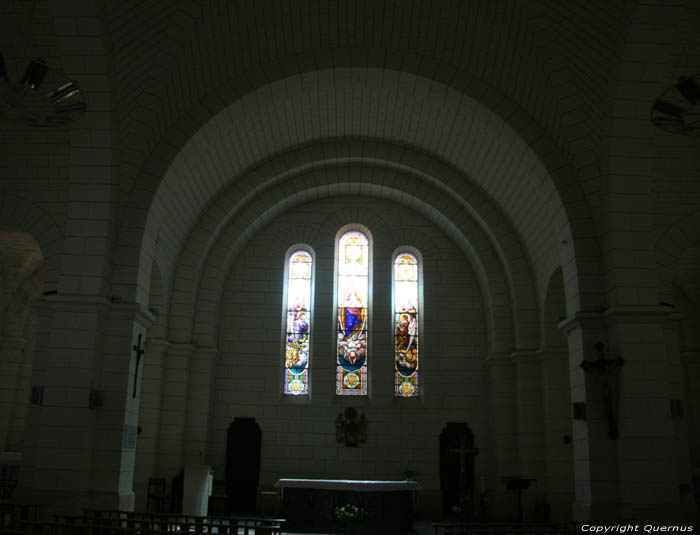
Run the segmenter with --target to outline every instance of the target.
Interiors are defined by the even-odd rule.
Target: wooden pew
[[[242,535],[275,535],[280,534],[286,520],[279,518],[272,519],[259,517],[231,516],[210,516],[206,517],[190,515],[149,512],[136,512],[113,510],[105,510],[85,509],[83,521],[85,525],[135,529],[144,534],[187,533],[201,534]]]

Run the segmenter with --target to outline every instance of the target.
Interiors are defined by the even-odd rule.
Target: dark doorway
[[[478,454],[478,450],[474,448],[474,434],[465,422],[448,422],[440,436],[440,485],[442,493],[442,507],[443,515],[452,515],[457,512],[454,508],[458,508],[460,517],[468,517],[471,511],[474,494],[474,456]]]
[[[229,500],[228,508],[231,513],[255,513],[257,489],[259,481],[261,448],[261,430],[254,418],[242,418],[236,417],[227,432],[226,469],[226,489]]]

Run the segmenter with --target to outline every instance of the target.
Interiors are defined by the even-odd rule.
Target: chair
[[[166,478],[157,478],[153,477],[148,480],[147,503],[147,511],[151,511],[151,505],[154,504],[156,512],[169,512],[172,500],[172,497],[166,493]]]

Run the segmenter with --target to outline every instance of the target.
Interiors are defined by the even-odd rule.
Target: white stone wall
[[[446,337],[435,346],[446,386],[460,367],[493,351],[478,383],[493,418],[475,434],[491,437],[489,454],[501,471],[528,470],[541,475],[564,504],[574,470],[579,518],[647,514],[652,503],[670,518],[695,507],[680,490],[700,468],[698,342],[700,191],[697,139],[664,134],[649,123],[650,103],[681,76],[693,74],[700,59],[699,5],[696,0],[611,2],[604,0],[513,2],[410,2],[267,2],[134,2],[9,2],[0,16],[0,47],[13,80],[19,78],[27,57],[42,57],[79,81],[89,98],[89,112],[73,127],[39,130],[3,123],[0,133],[0,229],[31,235],[45,263],[35,276],[46,281],[43,289],[60,292],[36,305],[36,336],[29,304],[41,293],[37,284],[19,300],[13,264],[2,265],[2,430],[6,448],[24,447],[23,486],[39,497],[129,506],[134,452],[120,447],[125,424],[133,424],[140,408],[143,427],[136,483],[142,490],[149,473],[172,475],[203,450],[218,462],[214,429],[224,429],[223,401],[206,394],[212,388],[236,406],[281,389],[272,363],[257,375],[258,355],[281,357],[281,342],[267,336],[281,325],[281,293],[266,287],[262,303],[243,292],[261,268],[279,281],[282,252],[292,241],[310,241],[322,259],[331,257],[322,217],[304,203],[315,199],[328,210],[334,196],[360,191],[377,206],[364,213],[384,256],[419,230],[424,243],[451,243],[427,255],[426,263],[445,295],[432,304],[426,294],[426,322],[432,305]],[[600,340],[628,361],[622,375],[620,441],[609,440],[599,384],[579,368]],[[261,422],[288,422],[292,416],[320,433],[342,407],[317,384],[310,404],[250,405]],[[238,359],[249,362],[250,396],[236,399],[235,378],[220,373],[241,311],[257,323]],[[465,359],[441,310],[453,308],[453,289],[467,292],[466,313],[481,307],[478,348],[464,344]],[[144,398],[131,397],[134,338],[153,318],[133,302],[162,309],[143,368]],[[470,406],[471,390],[437,407],[427,382],[421,422],[445,421]],[[366,412],[380,422],[394,418],[412,427],[405,407],[381,396],[378,382]],[[589,420],[572,423],[574,458],[558,442],[573,400],[587,402]],[[46,385],[46,404],[27,408],[25,392],[30,385]],[[556,313],[550,314],[548,283],[560,268]],[[332,338],[330,323],[316,327],[321,353]],[[88,407],[88,392],[105,391],[104,408]],[[669,416],[668,398],[684,401],[683,417]],[[556,335],[561,303],[567,315],[565,341]],[[406,211],[421,209],[420,229],[404,221]],[[454,270],[455,259],[468,257],[473,271]],[[296,228],[279,224],[288,214],[300,218]],[[413,427],[417,437],[434,436],[432,429]],[[353,455],[391,442],[389,435]],[[158,272],[159,298],[148,290]],[[372,172],[353,179],[352,165]],[[318,302],[332,303],[332,295],[319,290]],[[332,378],[332,365],[317,372]],[[245,252],[259,264],[245,265]]]

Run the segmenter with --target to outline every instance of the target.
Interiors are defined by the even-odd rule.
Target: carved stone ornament
[[[335,425],[336,427],[336,438],[338,442],[345,442],[345,446],[356,447],[360,442],[364,443],[366,440],[366,433],[367,423],[364,413],[359,417],[356,409],[350,407],[345,410],[344,415],[338,414]]]

